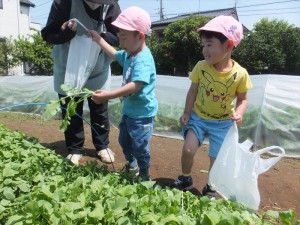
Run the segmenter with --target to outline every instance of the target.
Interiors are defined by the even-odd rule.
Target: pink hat
[[[130,31],[138,31],[147,34],[149,33],[151,26],[151,20],[149,14],[144,10],[138,7],[134,6],[127,8],[123,11],[121,13],[113,23],[111,24],[121,29],[127,30]]]
[[[242,24],[232,17],[230,16],[217,16],[211,20],[204,26],[198,29],[197,32],[206,31],[211,31],[221,33],[230,40],[234,41],[234,46],[237,46],[240,42],[243,37],[243,29]]]

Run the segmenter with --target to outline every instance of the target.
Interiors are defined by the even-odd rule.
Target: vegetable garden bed
[[[259,216],[250,213],[238,204],[222,200],[211,200],[206,197],[201,198],[189,192],[182,192],[177,190],[163,189],[154,181],[137,183],[122,174],[117,175],[104,166],[97,167],[95,163],[89,163],[85,166],[75,167],[59,155],[40,144],[36,138],[29,138],[23,133],[10,130],[0,124],[0,167],[2,172],[0,176],[0,193],[1,197],[0,208],[0,224],[137,224],[268,224],[291,224],[296,214],[292,210],[283,212],[265,212]]]

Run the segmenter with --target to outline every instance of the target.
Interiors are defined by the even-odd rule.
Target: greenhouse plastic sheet
[[[248,109],[244,116],[242,125],[239,129],[240,141],[250,139],[258,149],[269,146],[276,145],[285,149],[287,155],[294,157],[300,157],[300,76],[274,75],[252,75],[251,77],[254,87],[248,92]],[[186,77],[180,77],[157,75],[157,95],[159,102],[159,111],[155,121],[155,134],[180,138],[181,127],[179,122],[179,118],[183,111],[186,95],[191,81]],[[52,100],[57,100],[57,95],[53,89],[53,76],[25,76],[17,75],[11,76],[0,77],[0,105],[1,109],[13,105],[36,102],[46,103]],[[117,126],[121,117],[120,113],[122,105],[117,98],[109,103],[109,112],[112,125]],[[45,105],[27,105],[29,106],[16,107],[9,109],[13,111],[42,114]],[[113,76],[112,79],[111,89],[118,88],[122,82],[122,76]],[[88,117],[88,113],[87,106],[85,106],[85,117]]]

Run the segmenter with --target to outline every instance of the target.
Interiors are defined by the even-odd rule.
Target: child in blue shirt
[[[89,35],[92,37],[93,41],[97,42],[101,47],[112,59],[117,60],[119,64],[123,67],[123,82],[121,87],[115,90],[110,91],[102,90],[96,90],[91,98],[98,104],[110,99],[121,98],[123,103],[122,113],[123,115],[119,127],[120,131],[119,138],[119,142],[123,150],[125,157],[128,162],[125,167],[127,171],[137,175],[144,180],[150,180],[149,170],[150,166],[150,154],[149,143],[153,132],[154,118],[158,110],[158,104],[155,92],[156,76],[156,70],[154,60],[150,50],[146,44],[146,35],[150,32],[151,22],[149,14],[144,10],[138,7],[133,6],[126,9],[122,12],[112,24],[118,28],[117,36],[119,37],[120,45],[123,50],[117,51],[110,45],[95,31],[90,31]]]

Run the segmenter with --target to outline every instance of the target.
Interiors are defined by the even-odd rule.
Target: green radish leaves
[[[65,85],[61,85],[61,89],[66,93],[67,93],[67,96],[60,99],[61,100],[53,101],[49,102],[43,114],[42,115],[42,119],[47,120],[48,120],[54,117],[60,110],[61,104],[65,104],[66,99],[69,98],[70,100],[67,106],[67,108],[61,110],[66,110],[66,114],[61,123],[60,128],[61,131],[65,132],[70,124],[71,117],[76,115],[76,109],[78,104],[88,98],[94,93],[90,90],[85,88],[80,90],[73,88],[71,88]]]

